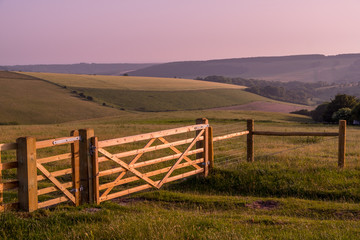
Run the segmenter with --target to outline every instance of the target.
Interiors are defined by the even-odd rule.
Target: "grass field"
[[[77,93],[92,97],[97,104],[105,104],[122,110],[155,112],[156,111],[166,111],[195,110],[246,104],[257,101],[270,102],[276,102],[276,101],[251,93],[243,91],[244,87],[235,85],[193,80],[189,79],[167,78],[134,77],[126,76],[108,76],[86,75],[63,74],[43,73],[22,73],[64,87]],[[292,105],[292,104],[277,102],[286,105]]]
[[[116,109],[101,106],[93,102],[83,100],[70,94],[70,91],[31,77],[10,72],[4,72],[0,71],[0,110],[1,114],[0,123],[3,124],[31,124],[36,123],[40,124],[49,123],[54,123],[77,120],[102,117],[107,116],[112,116],[121,114],[122,112]]]
[[[196,90],[219,89],[243,89],[246,87],[227,84],[216,83],[210,82],[206,82],[188,79],[168,78],[137,77],[129,76],[116,76],[94,75],[67,74],[45,73],[37,73],[27,72],[22,74],[24,74],[49,81],[64,86],[82,88],[111,89],[123,90],[162,91],[177,91]]]
[[[105,202],[99,206],[89,205],[76,208],[65,204],[49,209],[40,210],[30,214],[13,212],[1,213],[0,238],[19,239],[201,239],[359,239],[360,199],[359,183],[360,171],[360,148],[356,142],[360,135],[360,129],[356,127],[348,127],[347,160],[345,169],[337,169],[337,142],[335,138],[299,137],[275,137],[255,136],[255,163],[245,162],[245,136],[215,143],[215,168],[208,178],[192,178],[166,186],[162,191],[152,191],[136,194],[126,198]],[[127,113],[120,117],[78,121],[52,125],[0,126],[0,142],[13,142],[18,136],[32,135],[40,139],[65,136],[73,129],[91,127],[101,139],[107,139],[193,124],[196,117],[208,117],[213,128],[215,136],[246,129],[246,119],[255,118],[255,129],[273,131],[303,131],[336,132],[339,126],[331,125],[313,124],[310,119],[297,115],[239,111],[190,111],[192,112]]]

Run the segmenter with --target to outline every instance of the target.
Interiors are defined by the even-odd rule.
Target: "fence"
[[[198,119],[195,125],[149,133],[107,140],[99,141],[92,129],[73,130],[69,137],[38,141],[32,137],[19,137],[15,143],[0,144],[0,211],[19,208],[29,212],[42,208],[69,201],[77,206],[84,203],[100,203],[104,201],[151,188],[159,189],[166,183],[197,174],[207,175],[209,171],[214,165],[214,152],[213,143],[245,135],[247,136],[246,146],[247,162],[254,162],[254,136],[319,136],[326,137],[335,136],[339,137],[338,152],[338,165],[341,169],[345,165],[346,121],[341,121],[339,125],[339,132],[279,132],[255,131],[253,120],[247,120],[247,130],[213,137],[213,128],[209,126],[208,119]],[[70,146],[71,151],[59,154],[54,154],[53,148],[58,146]],[[46,148],[46,157],[38,157],[44,153],[38,151]],[[189,133],[195,133],[195,137],[183,136]],[[2,152],[5,162],[1,162]],[[7,194],[4,202],[3,192]],[[16,162],[10,159],[15,156]],[[143,147],[138,147],[143,143]],[[238,147],[235,151],[239,151]]]

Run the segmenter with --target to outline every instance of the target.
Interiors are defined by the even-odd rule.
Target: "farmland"
[[[243,91],[244,87],[235,85],[199,81],[195,80],[174,78],[156,78],[121,76],[76,75],[70,74],[33,73],[23,73],[25,74],[64,87],[78,94],[92,97],[95,102],[123,110],[152,112],[165,111],[195,110],[229,106],[240,105],[257,101],[270,102],[275,102],[284,106],[293,105],[287,103],[275,101],[249,92]],[[300,104],[296,108],[304,108]]]
[[[1,86],[0,91],[0,106],[1,118],[0,122],[3,124],[25,124],[36,123],[41,124],[48,123],[52,123],[101,117],[118,115],[119,111],[115,109],[105,108],[97,104],[87,101],[81,100],[75,96],[73,96],[66,90],[31,77],[19,74],[7,72],[0,72],[0,82]]]

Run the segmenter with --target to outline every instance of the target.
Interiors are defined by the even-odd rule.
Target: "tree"
[[[351,114],[352,110],[349,108],[342,108],[337,111],[333,113],[332,120],[336,122],[339,122],[341,120],[346,120],[348,123],[351,119]]]
[[[319,122],[323,122],[324,120],[324,118],[323,117],[326,110],[329,104],[327,101],[326,103],[320,104],[316,109],[311,112],[311,116],[314,121]]]
[[[335,96],[335,97],[328,105],[325,111],[323,116],[323,120],[327,122],[334,122],[334,120],[332,118],[333,114],[342,108],[349,108],[351,109],[359,103],[359,100],[354,96],[352,96],[344,94],[339,94]]]
[[[360,121],[360,103],[358,104],[353,108],[351,113],[352,117],[352,120],[355,120]]]

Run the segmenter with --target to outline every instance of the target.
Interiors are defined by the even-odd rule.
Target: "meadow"
[[[1,86],[0,91],[0,109],[1,115],[0,124],[41,124],[65,122],[68,121],[119,115],[121,111],[112,108],[104,107],[98,104],[86,100],[82,100],[76,96],[70,94],[70,91],[26,75],[19,74],[11,72],[6,72],[0,71],[0,82]]]
[[[255,136],[255,163],[246,162],[245,155],[246,137],[241,137],[215,143],[215,167],[207,178],[195,177],[164,186],[162,190],[152,190],[105,202],[100,205],[86,205],[79,207],[63,204],[52,208],[39,210],[33,213],[7,212],[1,215],[0,236],[4,239],[129,239],[304,239],[356,239],[360,238],[359,223],[360,216],[359,165],[360,148],[356,141],[360,136],[360,129],[356,127],[348,127],[346,168],[337,169],[337,140],[333,138],[305,137],[275,137]],[[57,124],[37,125],[0,126],[0,142],[13,142],[18,136],[31,135],[41,139],[66,136],[72,129],[93,128],[101,140],[155,131],[193,124],[196,118],[207,117],[214,128],[214,135],[217,136],[246,129],[246,119],[254,118],[256,130],[281,131],[303,131],[336,132],[339,126],[315,124],[307,117],[296,115],[242,111],[204,111],[164,112],[160,113],[128,112],[121,116],[69,122]]]
[[[89,97],[98,104],[122,110],[149,112],[167,111],[198,110],[229,106],[241,105],[257,101],[268,102],[275,102],[284,105],[294,105],[288,103],[275,101],[249,92],[243,91],[245,87],[236,85],[177,78],[160,78],[144,77],[122,76],[84,75],[66,74],[44,73],[34,73],[27,72],[21,73],[67,89],[75,96],[81,96],[85,99]]]

